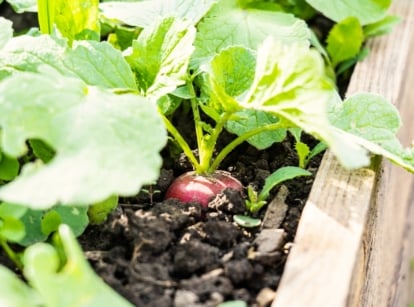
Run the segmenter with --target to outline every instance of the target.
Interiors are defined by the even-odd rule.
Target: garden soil
[[[173,162],[162,169],[160,178],[156,184],[148,187],[135,198],[121,199],[121,204],[103,225],[90,226],[80,238],[85,254],[95,271],[114,289],[136,306],[216,306],[223,302],[238,300],[244,301],[250,306],[268,306],[274,297],[297,226],[301,213],[313,181],[313,177],[301,177],[275,188],[269,200],[269,205],[256,216],[264,221],[259,228],[243,228],[233,222],[233,214],[245,214],[244,195],[229,188],[210,201],[208,209],[204,209],[197,203],[181,203],[174,199],[163,201],[162,198],[167,188],[174,178],[190,168],[185,159],[175,159],[178,163]],[[261,152],[246,144],[241,145],[223,164],[222,169],[229,171],[246,186],[251,185],[257,189],[261,188],[266,177],[282,166],[297,165],[297,157],[289,140]],[[312,161],[308,169],[314,174],[319,161],[319,157]],[[165,157],[164,161],[175,161]]]

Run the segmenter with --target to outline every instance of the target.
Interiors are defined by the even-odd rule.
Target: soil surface
[[[229,189],[210,201],[208,209],[204,209],[197,203],[181,203],[175,200],[161,201],[168,186],[174,178],[190,168],[185,159],[165,159],[166,164],[156,185],[149,187],[135,198],[123,199],[121,205],[103,225],[89,227],[79,240],[88,259],[97,273],[112,287],[136,306],[216,306],[222,302],[240,300],[251,306],[268,306],[273,299],[300,216],[314,177],[302,177],[286,183],[282,188],[275,188],[271,197],[268,212],[264,208],[257,216],[264,220],[261,228],[242,228],[233,222],[233,214],[245,214],[244,195]],[[251,185],[259,189],[263,186],[265,178],[278,168],[288,165],[297,165],[297,158],[290,141],[288,140],[263,151],[259,151],[246,144],[241,145],[223,164],[223,169],[229,171],[246,186]],[[317,157],[311,163],[308,169],[314,173],[319,162]],[[315,143],[310,138],[307,143]]]

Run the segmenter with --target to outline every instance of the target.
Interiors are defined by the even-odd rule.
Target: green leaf
[[[33,307],[39,307],[44,306],[37,292],[35,291],[22,281],[21,278],[5,267],[0,264],[0,280],[2,281],[2,285],[0,288],[0,306],[15,307],[24,307],[28,306]]]
[[[299,167],[301,168],[305,168],[306,166],[307,157],[308,157],[310,153],[310,149],[308,145],[300,141],[295,143],[295,149],[297,153],[299,161]]]
[[[71,44],[73,40],[100,40],[100,28],[98,10],[99,0],[73,0],[69,1],[61,0],[55,0],[55,17],[54,21],[58,29],[64,37],[68,39],[70,44]]]
[[[34,37],[26,35],[21,35],[10,40],[0,51],[0,67],[5,66],[14,72],[19,71],[37,71],[40,65],[45,65],[50,66],[64,74],[71,74],[63,64],[63,60],[67,49],[66,43],[51,36],[45,35]]]
[[[233,218],[234,222],[235,222],[239,225],[246,228],[253,228],[257,227],[261,225],[261,220],[256,218],[248,217],[250,216],[240,215],[234,215]]]
[[[236,100],[236,98],[244,93],[250,86],[254,78],[255,66],[256,62],[254,54],[249,50],[243,47],[235,46],[223,50],[212,59],[208,66],[202,68],[206,72],[206,76],[203,75],[201,84],[202,94],[208,97],[207,102],[208,106],[213,108],[217,113],[228,112],[234,112],[241,109]]]
[[[26,233],[24,224],[20,220],[13,217],[7,216],[9,217],[2,217],[0,220],[1,221],[0,226],[0,237],[7,239],[7,241],[14,242],[18,242],[22,239],[23,239]]]
[[[26,230],[25,236],[17,241],[20,245],[27,246],[31,245],[37,242],[41,242],[46,240],[52,232],[56,231],[61,224],[65,224],[69,226],[76,236],[82,234],[88,224],[89,220],[87,214],[88,207],[70,206],[63,206],[59,205],[49,210],[36,210],[30,209],[21,217],[21,221],[24,225]]]
[[[401,22],[402,18],[400,16],[396,16],[388,15],[390,16],[386,16],[382,19],[374,23],[365,26],[363,30],[364,32],[364,36],[367,38],[387,34],[391,32],[395,25]]]
[[[91,205],[88,209],[87,214],[89,218],[90,224],[100,224],[104,222],[107,218],[110,213],[117,207],[118,203],[118,196],[115,196],[117,195],[109,197],[109,198],[97,203]]]
[[[363,42],[364,38],[362,28],[357,18],[353,17],[349,17],[334,25],[334,26],[329,33],[327,40],[327,50],[330,56],[334,67],[339,63],[352,58],[356,56],[359,52]]]
[[[265,183],[259,195],[259,200],[266,200],[269,195],[271,190],[277,185],[283,182],[302,176],[310,176],[311,174],[310,172],[299,167],[290,166],[286,166],[278,169],[268,177],[266,178]]]
[[[370,161],[366,151],[348,139],[339,137],[332,129],[327,116],[328,104],[337,94],[333,87],[332,81],[326,76],[323,60],[318,52],[303,45],[284,45],[269,38],[259,47],[258,51],[255,78],[251,87],[239,103],[244,107],[274,113],[287,128],[298,127],[324,141],[345,167],[350,168],[356,168],[368,165]]]
[[[330,1],[322,0],[306,0],[309,4],[329,18],[337,22],[351,16],[358,18],[361,24],[364,25],[376,22],[384,18],[389,7],[392,1],[390,0],[328,0]]]
[[[397,109],[389,102],[382,97],[374,94],[360,93],[347,98],[343,103],[338,103],[332,106],[330,110],[330,120],[334,126],[342,130],[337,130],[336,132],[339,138],[346,138],[363,148],[375,154],[381,155],[389,159],[393,162],[411,172],[414,172],[414,154],[411,148],[407,149],[403,148],[396,135],[401,125],[401,121]]]
[[[45,212],[42,210],[36,210],[28,209],[25,213],[20,219],[23,224],[24,224],[25,228],[25,236],[19,240],[19,244],[23,246],[27,246],[31,245],[35,243],[44,241],[48,238],[48,234],[46,234],[42,231],[41,224],[42,218]]]
[[[81,249],[69,227],[65,225],[61,225],[55,242],[56,248],[46,243],[38,243],[27,248],[24,254],[24,274],[34,289],[36,289],[44,301],[46,306],[67,306],[92,307],[111,306],[124,307],[133,305],[129,303],[102,281],[93,271],[85,259]],[[64,253],[65,258],[65,262],[59,258],[60,251]]]
[[[249,131],[271,124],[279,122],[279,119],[271,113],[255,110],[245,110],[234,113],[237,119],[228,121],[226,125],[226,128],[228,131],[237,135],[241,135]],[[280,129],[276,130],[270,131],[265,131],[254,136],[248,139],[247,142],[255,147],[260,150],[265,149],[269,147],[274,143],[283,141],[286,137],[286,129]]]
[[[137,90],[134,77],[130,67],[119,50],[115,49],[107,42],[81,41],[75,43],[73,50],[70,50],[64,60],[64,65],[88,84],[110,88],[116,88]]]
[[[310,37],[310,32],[305,22],[296,18],[290,14],[254,9],[243,9],[240,5],[237,0],[222,0],[217,3],[198,25],[198,31],[195,43],[196,49],[191,61],[191,67],[197,67],[206,62],[222,50],[230,46],[239,45],[255,50],[263,41],[266,37],[271,36],[276,39],[288,43],[301,43],[307,45]]]
[[[4,180],[8,181],[14,179],[18,174],[20,167],[19,161],[15,158],[9,157],[9,156],[2,153],[1,152],[0,163],[0,180]]]
[[[23,216],[28,209],[28,208],[18,205],[6,203],[0,203],[0,217],[12,217],[19,218]]]
[[[42,230],[45,234],[49,234],[57,230],[60,224],[64,224],[68,225],[75,236],[81,235],[84,231],[89,222],[88,213],[88,207],[70,206],[58,206],[46,212],[43,218],[41,228],[42,226]]]
[[[194,25],[203,17],[217,0],[198,0],[196,6],[193,0],[170,0],[168,1],[162,0],[145,1],[127,2],[126,1],[102,3],[100,5],[100,9],[103,16],[110,19],[115,19],[129,25],[144,28],[153,25],[154,21],[166,17],[174,17],[187,20]]]
[[[187,76],[187,69],[190,57],[193,51],[193,43],[195,36],[195,28],[187,22],[173,18],[166,18],[159,23],[152,27],[146,28],[140,35],[137,40],[133,42],[132,53],[127,58],[136,76],[138,86],[145,95],[156,99],[162,96],[172,92],[179,86],[184,84]]]
[[[7,1],[12,7],[16,13],[32,12],[36,12],[37,10],[37,0],[7,0]]]
[[[38,139],[31,139],[30,141],[29,139],[29,144],[32,150],[36,157],[42,160],[42,162],[47,163],[52,160],[52,159],[55,155],[55,153],[53,149],[49,146],[40,140]]]
[[[3,151],[12,156],[24,155],[26,148],[25,143],[27,139],[38,138],[50,145],[58,153],[49,164],[29,164],[24,167],[20,176],[12,182],[0,188],[0,199],[40,209],[47,208],[59,203],[66,204],[88,204],[97,202],[116,194],[127,196],[135,195],[143,185],[153,182],[158,176],[160,166],[162,161],[159,152],[166,142],[166,132],[155,106],[140,96],[129,94],[119,95],[94,87],[88,87],[79,80],[66,77],[51,69],[37,73],[19,73],[5,79],[0,85],[0,126],[2,126],[2,141]]]
[[[0,16],[0,48],[1,50],[4,46],[13,36],[12,22],[9,20],[5,19],[5,18]]]
[[[41,223],[41,229],[42,233],[48,236],[53,232],[57,230],[59,226],[62,222],[60,215],[54,210],[50,210],[43,215]]]

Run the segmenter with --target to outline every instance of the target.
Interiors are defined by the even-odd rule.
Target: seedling
[[[247,186],[247,192],[248,196],[246,200],[246,208],[249,215],[254,215],[262,209],[267,203],[271,190],[281,183],[301,176],[309,176],[312,174],[310,172],[299,167],[287,166],[279,169],[266,178],[263,188],[260,192],[255,191],[252,186]],[[249,228],[259,226],[261,223],[260,219],[254,218],[250,216],[246,215],[234,215],[234,221],[241,226]]]

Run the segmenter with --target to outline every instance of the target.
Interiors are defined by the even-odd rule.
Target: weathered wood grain
[[[363,169],[351,172],[342,169],[331,153],[327,151],[322,162],[309,198],[304,210],[293,247],[291,251],[272,307],[371,306],[375,307],[388,306],[406,306],[410,295],[409,282],[409,262],[412,250],[410,242],[414,240],[413,232],[414,220],[414,176],[386,161],[375,163],[371,169]],[[348,89],[348,95],[358,92],[371,92],[380,94],[388,99],[399,108],[405,124],[402,128],[399,136],[407,146],[414,136],[414,51],[414,0],[394,0],[392,12],[403,17],[404,21],[396,27],[392,34],[374,39],[369,45],[371,52],[368,58],[357,65]]]

